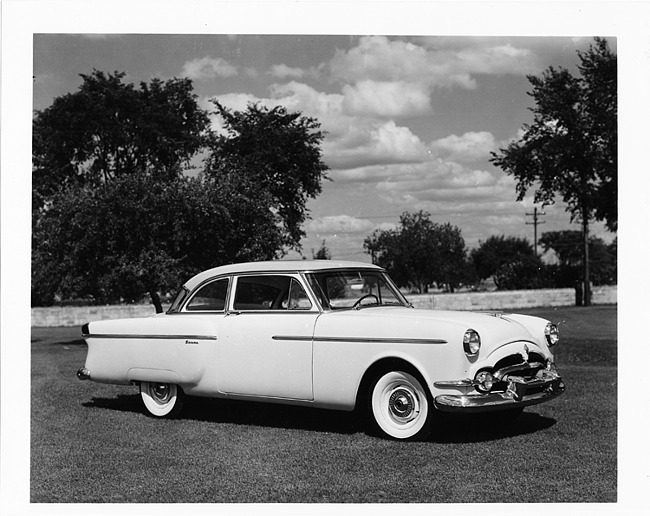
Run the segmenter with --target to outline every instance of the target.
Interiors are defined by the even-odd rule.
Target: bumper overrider
[[[533,376],[527,377],[513,374],[497,379],[491,391],[484,393],[478,391],[467,394],[445,394],[434,397],[434,406],[441,411],[452,412],[486,412],[519,408],[545,402],[558,396],[564,392],[565,385],[560,375],[554,370],[544,369],[539,371]],[[467,379],[466,380],[434,382],[434,386],[440,388],[449,388],[476,387],[477,383],[475,380]]]

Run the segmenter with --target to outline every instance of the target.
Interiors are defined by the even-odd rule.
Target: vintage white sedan
[[[504,417],[521,411],[526,406],[548,401],[564,392],[564,383],[556,370],[552,350],[559,338],[557,326],[542,318],[511,314],[413,309],[382,268],[369,264],[323,260],[255,262],[218,267],[196,275],[186,283],[167,312],[149,317],[85,323],[81,332],[89,347],[85,365],[77,373],[78,379],[107,383],[139,386],[145,408],[155,417],[177,417],[185,395],[273,402],[351,411],[358,409],[367,416],[371,428],[390,438],[408,440],[427,438],[438,411],[465,412],[503,411]]]

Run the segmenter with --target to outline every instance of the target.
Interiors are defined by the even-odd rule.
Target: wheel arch
[[[376,377],[381,372],[400,370],[410,373],[420,381],[426,390],[430,399],[432,395],[426,379],[419,369],[411,361],[395,356],[385,357],[379,359],[369,366],[364,373],[358,387],[355,399],[355,411],[366,410],[365,397],[371,384]]]

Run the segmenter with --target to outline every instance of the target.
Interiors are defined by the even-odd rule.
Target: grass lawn
[[[78,328],[36,328],[32,329],[31,502],[183,502],[187,503],[252,502],[417,502],[421,503],[492,502],[615,502],[617,498],[617,336],[615,305],[584,308],[533,309],[524,312],[564,322],[557,358],[568,389],[563,396],[546,404],[529,407],[515,422],[504,424],[493,418],[442,417],[430,441],[421,443],[400,443],[368,436],[350,413],[266,404],[190,398],[180,420],[157,420],[145,415],[137,388],[78,382],[74,373],[84,363],[86,350]]]

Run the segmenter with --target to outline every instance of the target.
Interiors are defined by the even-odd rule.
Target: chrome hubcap
[[[170,390],[168,384],[153,384],[151,390],[151,395],[154,400],[159,403],[164,403],[169,401],[170,395]]]
[[[392,416],[401,421],[407,421],[413,418],[415,414],[417,400],[414,398],[413,393],[403,388],[397,388],[391,393],[389,400],[389,410]]]

